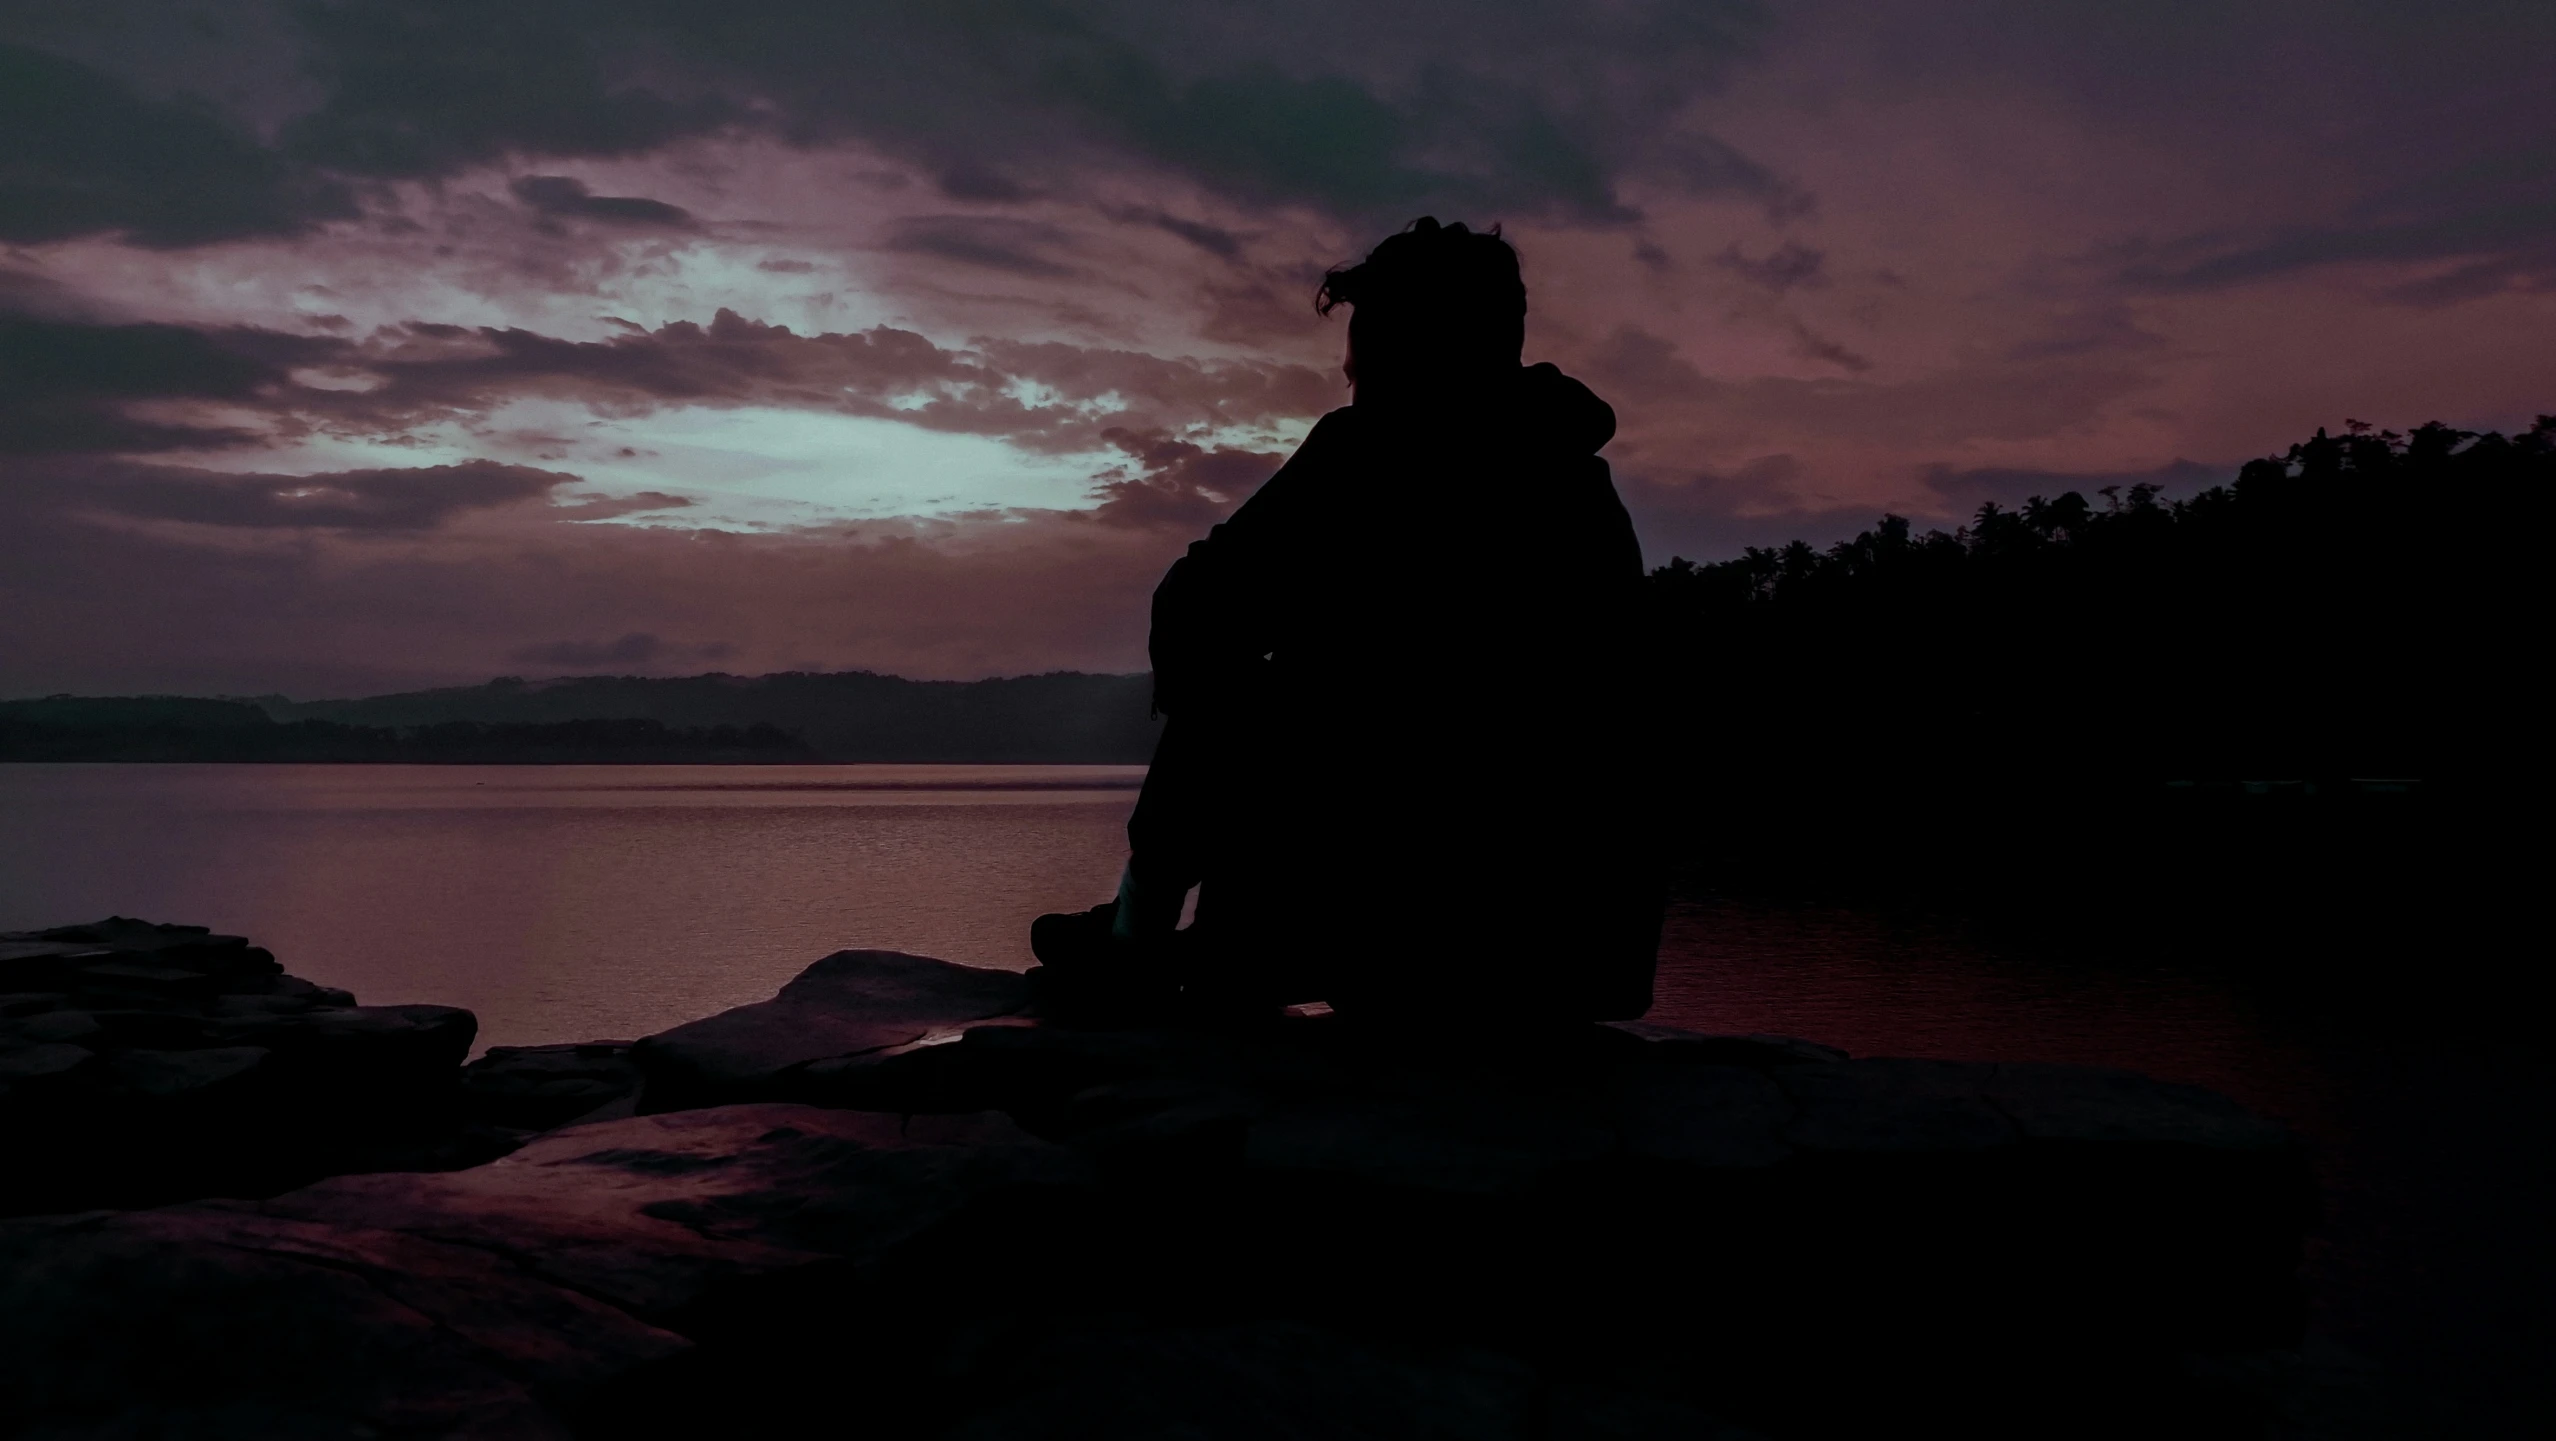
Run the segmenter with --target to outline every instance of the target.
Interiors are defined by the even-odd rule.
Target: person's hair
[[[1482,232],[1424,217],[1377,245],[1360,264],[1330,270],[1316,292],[1315,309],[1326,316],[1339,304],[1351,305],[1350,341],[1361,383],[1380,375],[1416,381],[1517,363],[1522,353],[1526,296],[1517,253],[1495,225]]]

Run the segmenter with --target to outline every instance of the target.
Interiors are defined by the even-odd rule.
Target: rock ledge
[[[599,1436],[786,1433],[821,1423],[911,1437],[1845,1437],[1917,1429],[1995,1436],[2261,1435],[2243,1400],[2206,1387],[2188,1358],[2278,1349],[2297,1332],[2296,1263],[2311,1196],[2294,1139],[2215,1094],[2110,1070],[1852,1057],[1791,1038],[1705,1036],[1647,1024],[1492,1034],[1301,1017],[1221,1030],[1064,1028],[1027,1017],[1022,979],[884,951],[845,951],[820,962],[774,999],[635,1042],[511,1049],[446,1077],[464,1112],[532,1134],[513,1154],[467,1168],[343,1174],[276,1195],[0,1222],[0,1429],[53,1434]],[[70,1014],[96,987],[149,984],[207,1038],[226,990],[131,969],[227,977],[198,951],[269,977],[220,937],[99,956],[41,932],[20,959],[66,981],[25,1018]],[[115,1068],[137,1095],[160,1064],[181,1096],[259,1072],[281,1048],[206,1043]],[[57,1021],[10,1053],[37,1092],[103,1056]]]

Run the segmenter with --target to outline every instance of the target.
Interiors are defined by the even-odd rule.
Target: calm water
[[[0,765],[0,930],[122,913],[250,935],[294,972],[375,1003],[434,1002],[475,1010],[487,1045],[633,1036],[769,995],[811,960],[845,946],[891,947],[976,965],[1027,968],[1026,928],[1035,914],[1104,900],[1116,881],[1126,817],[1142,767],[809,766],[805,767]]]
[[[768,995],[810,960],[848,945],[897,948],[979,965],[1026,968],[1029,919],[1103,899],[1114,883],[1138,767],[421,767],[0,765],[0,930],[123,914],[211,925],[267,944],[292,971],[374,1002],[438,1002],[477,1011],[483,1044],[630,1037]],[[2314,1257],[2327,1392],[2344,1398],[2316,1435],[2525,1435],[2545,1420],[2550,1332],[2550,1062],[2534,1028],[2465,989],[2447,955],[2405,954],[2375,991],[2362,973],[2277,937],[2006,935],[1924,916],[1689,898],[1672,911],[1653,1018],[1704,1029],[1802,1034],[1863,1053],[2122,1065],[2222,1089],[2307,1134],[2326,1178],[2329,1214]]]

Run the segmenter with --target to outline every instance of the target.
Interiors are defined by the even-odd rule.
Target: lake
[[[1020,766],[515,767],[0,765],[0,930],[127,915],[208,925],[268,945],[291,971],[374,1003],[434,1002],[475,1010],[484,1045],[631,1037],[768,995],[811,960],[845,946],[892,947],[976,965],[1026,968],[1029,920],[1110,895],[1141,768]],[[2299,1129],[2316,1148],[2329,1211],[2316,1251],[2319,1393],[2361,1420],[2331,1435],[2529,1435],[2546,1412],[2551,1293],[2549,1119],[2556,1087],[2543,1041],[2442,953],[2397,955],[2379,980],[2330,936],[2149,926],[2127,935],[2072,922],[2015,930],[1897,910],[1739,900],[1697,892],[1672,907],[1652,1018],[1705,1030],[1793,1033],[1869,1054],[2113,1064],[2218,1088]]]

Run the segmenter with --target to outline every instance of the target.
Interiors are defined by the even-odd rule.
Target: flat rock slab
[[[970,967],[894,951],[847,949],[812,964],[770,1001],[743,1006],[642,1039],[633,1054],[646,1080],[639,1110],[658,1111],[784,1097],[793,1073],[814,1062],[887,1052],[978,1022],[1021,1012],[1029,1003],[1028,982],[1017,973]]]
[[[490,1164],[455,1172],[370,1174],[334,1178],[257,1205],[261,1214],[393,1230],[501,1254],[545,1278],[650,1318],[679,1314],[722,1283],[824,1262],[870,1266],[982,1193],[1010,1188],[1073,1188],[1088,1181],[1089,1166],[1071,1151],[1032,1138],[1001,1116],[916,1118],[780,1104],[748,1104],[603,1122],[550,1133]]]
[[[860,1288],[900,1251],[1005,1192],[1044,1197],[1088,1186],[1088,1167],[1070,1152],[1026,1137],[1001,1116],[919,1120],[781,1105],[749,1105],[572,1127],[472,1171],[343,1177],[264,1202],[197,1203],[151,1211],[0,1221],[0,1433],[62,1435],[568,1437],[570,1416],[600,1389],[680,1358],[693,1344],[678,1330],[720,1307],[750,1315],[768,1308],[758,1285],[814,1277],[830,1304],[880,1306]]]
[[[228,1441],[284,1436],[569,1437],[553,1405],[620,1374],[688,1351],[688,1341],[539,1277],[488,1251],[374,1228],[192,1206],[0,1222],[0,1431],[13,1435],[183,1436]]]
[[[2091,1067],[1865,1058],[1782,1037],[1715,1037],[1658,1026],[1561,1029],[1485,1049],[1449,1049],[1438,1036],[1296,1018],[1233,1032],[1089,1030],[1010,1023],[967,1028],[949,1043],[814,1060],[775,1074],[770,1085],[810,1103],[914,1113],[1000,1108],[1044,1134],[1075,1142],[1113,1137],[1131,1123],[1174,1113],[1224,1116],[1249,1130],[1273,1166],[1324,1153],[1349,1166],[1388,1165],[1417,1184],[1477,1190],[1489,1168],[1529,1184],[1556,1167],[1610,1157],[1710,1168],[1755,1168],[1816,1158],[1962,1155],[2054,1144],[2291,1158],[2298,1146],[2289,1132],[2206,1089]],[[1525,1168],[1485,1161],[1489,1152],[1547,1159]]]
[[[1503,1236],[1539,1236],[1516,1264],[1562,1286],[1617,1268],[1651,1266],[1837,1298],[1878,1330],[1946,1325],[1984,1336],[2075,1335],[2084,1345],[2273,1343],[2298,1325],[2297,1264],[2314,1192],[2297,1138],[2212,1092],[2098,1068],[1866,1058],[1778,1036],[1714,1037],[1662,1027],[1583,1027],[1472,1037],[1322,1018],[1285,1019],[1229,1031],[1095,1030],[1014,1023],[968,1028],[954,1042],[816,1061],[775,1076],[776,1086],[812,1103],[916,1113],[994,1108],[1091,1157],[1115,1183],[1138,1191],[1171,1180],[1218,1189],[1229,1232],[1407,1271],[1406,1295],[1467,1296],[1467,1252],[1507,1249]],[[1502,1298],[1487,1292],[1443,1311],[1499,1315]],[[1249,1272],[1248,1245],[1233,1242],[1221,1264]],[[1227,1244],[1213,1233],[1187,1242],[1204,1250]]]

